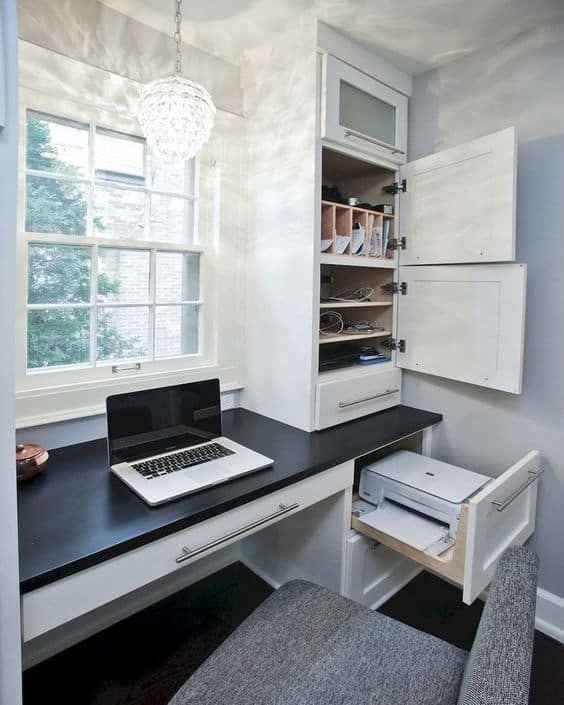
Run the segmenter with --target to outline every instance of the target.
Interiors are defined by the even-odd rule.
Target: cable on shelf
[[[349,290],[345,290],[333,296],[323,297],[324,301],[341,302],[356,302],[369,301],[375,290],[373,287],[360,287],[358,288]]]
[[[330,336],[337,336],[343,332],[345,324],[342,314],[335,311],[325,311],[320,316],[320,326],[319,331],[321,335]]]
[[[369,334],[384,330],[384,327],[376,321],[361,320],[349,322],[345,321],[343,315],[337,311],[327,311],[320,314],[320,325],[319,329],[320,335],[327,336],[337,336],[343,333],[358,334]]]
[[[357,334],[362,333],[370,333],[384,330],[384,327],[376,321],[360,320],[358,321],[354,321],[349,323],[345,322],[344,331],[346,333],[348,332]]]

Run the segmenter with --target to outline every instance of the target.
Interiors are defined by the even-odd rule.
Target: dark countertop
[[[223,413],[223,435],[274,459],[275,466],[156,507],[149,507],[109,471],[105,438],[50,451],[50,459],[46,471],[28,483],[20,486],[18,494],[20,566],[20,590],[25,593],[209,518],[351,459],[356,458],[441,421],[442,415],[403,406],[399,406],[323,431],[308,433],[244,409],[234,409]]]

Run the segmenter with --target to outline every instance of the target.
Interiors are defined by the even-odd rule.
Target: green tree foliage
[[[28,261],[28,301],[32,304],[71,303],[88,303],[91,298],[90,286],[91,248],[82,246],[30,245]],[[28,314],[27,363],[29,369],[58,365],[88,363],[90,355],[90,316],[95,313],[83,308],[62,309],[33,309]],[[28,175],[26,185],[26,230],[33,232],[55,232],[67,234],[86,234],[86,201],[82,192],[74,183]],[[60,161],[51,142],[48,122],[29,116],[27,122],[27,167],[33,169],[75,175],[73,167]],[[144,353],[138,337],[122,335],[113,324],[110,313],[97,310],[97,354],[99,359],[117,359],[140,356]],[[98,278],[97,295],[104,298],[119,293],[120,282],[101,273]]]
[[[28,176],[26,180],[26,230],[32,232],[59,233],[71,235],[86,235],[86,225],[87,203],[81,185],[73,181],[58,180],[36,176]],[[27,149],[26,162],[29,169],[51,172],[72,176],[75,172],[74,168],[56,158],[56,151],[51,144],[49,128],[49,122],[28,115],[26,128],[27,132]]]

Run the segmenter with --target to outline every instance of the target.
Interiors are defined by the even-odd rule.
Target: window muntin
[[[28,268],[26,332],[28,372],[92,368],[129,360],[145,361],[201,354],[200,251],[193,251],[195,236],[196,184],[194,162],[161,162],[152,158],[142,138],[30,110],[26,114],[24,221]]]

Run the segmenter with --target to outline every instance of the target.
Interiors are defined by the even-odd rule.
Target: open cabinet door
[[[399,296],[397,338],[406,342],[398,349],[396,363],[399,367],[514,393],[520,393],[522,382],[526,286],[526,266],[521,264],[479,265],[415,267],[399,267],[399,281],[406,284],[405,293]]]
[[[400,170],[400,177],[406,180],[406,193],[402,194],[400,203],[401,235],[406,238],[406,249],[401,254],[401,265],[514,261],[515,257],[516,142],[515,127],[506,129],[448,150],[430,155],[402,166]]]
[[[463,593],[463,601],[469,605],[476,599],[490,582],[492,578],[499,559],[507,547],[524,544],[534,531],[538,480],[540,473],[540,455],[538,451],[532,451],[501,475],[488,484],[469,501]]]

